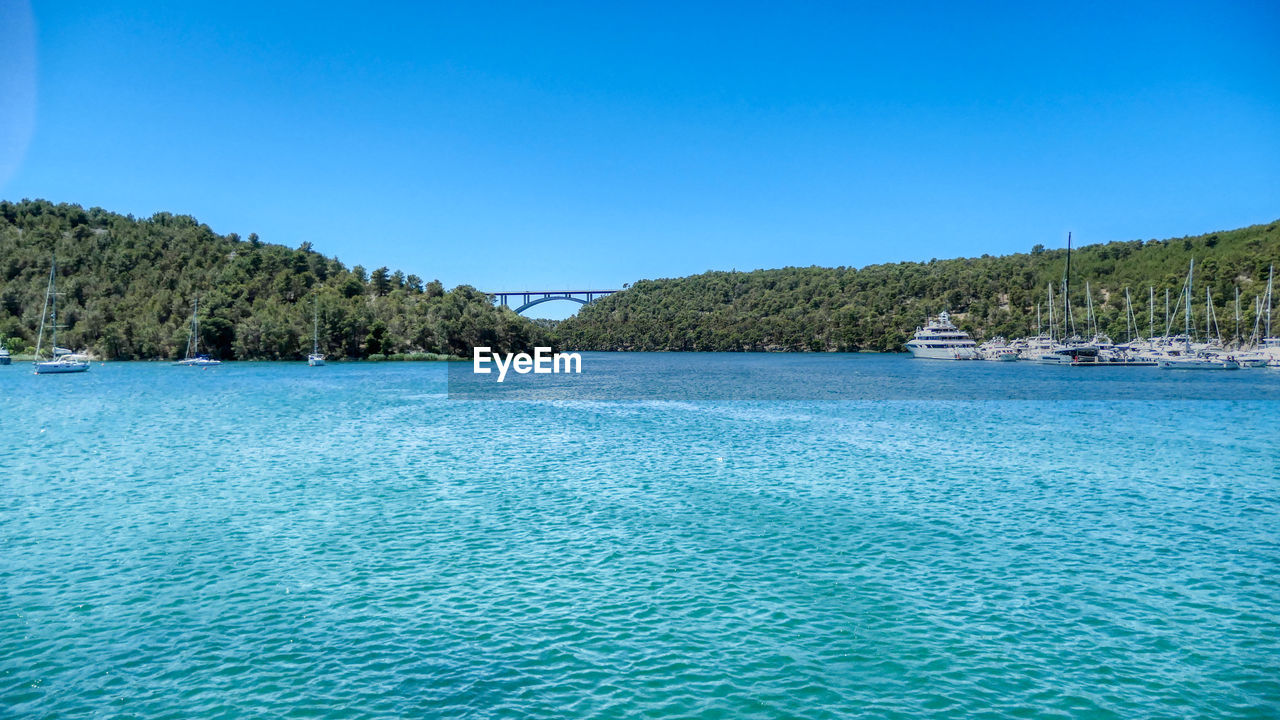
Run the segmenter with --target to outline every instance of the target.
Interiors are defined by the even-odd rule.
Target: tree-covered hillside
[[[192,217],[159,213],[145,220],[75,205],[26,200],[16,203],[0,201],[0,333],[17,350],[34,345],[53,252],[58,260],[59,345],[88,349],[109,359],[175,358],[185,350],[193,302],[199,297],[202,348],[223,359],[298,359],[311,350],[312,302],[318,300],[321,349],[334,358],[360,358],[372,355],[417,352],[467,355],[476,344],[512,351],[546,343],[546,331],[505,308],[494,308],[485,295],[466,285],[447,292],[439,283],[382,267],[369,272],[314,252],[307,242],[297,249],[260,242],[257,236],[218,235]]]
[[[600,350],[804,351],[898,350],[927,315],[947,310],[957,317],[958,324],[979,338],[1033,334],[1036,330],[1036,304],[1046,305],[1046,286],[1062,282],[1066,251],[1036,247],[1026,254],[876,265],[860,268],[788,268],[747,272],[712,272],[679,279],[645,280],[587,306],[555,329],[561,345],[567,349]],[[1195,311],[1203,328],[1204,288],[1210,287],[1224,335],[1234,331],[1234,288],[1239,285],[1243,311],[1251,320],[1253,296],[1262,292],[1269,264],[1280,263],[1280,222],[1237,230],[1169,240],[1115,242],[1085,246],[1073,251],[1071,301],[1076,322],[1083,334],[1086,304],[1084,283],[1089,282],[1102,329],[1117,339],[1126,338],[1125,287],[1130,288],[1135,312],[1145,335],[1148,321],[1148,287],[1156,288],[1157,335],[1163,331],[1165,288],[1177,299],[1190,259],[1196,258]],[[1060,296],[1055,286],[1055,304],[1060,307]]]

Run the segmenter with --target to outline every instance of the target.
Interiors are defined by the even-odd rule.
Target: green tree
[[[296,249],[264,243],[254,233],[244,242],[235,234],[219,235],[191,217],[160,212],[147,219],[33,199],[17,203],[0,201],[0,330],[12,351],[33,345],[48,276],[50,253],[59,254],[59,343],[90,350],[111,359],[179,357],[185,348],[193,300],[200,297],[201,347],[223,359],[300,359],[311,349],[312,298],[320,298],[322,345],[333,358],[362,357],[371,334],[377,350],[388,352],[470,353],[468,343],[497,327],[511,327],[494,336],[498,350],[514,351],[551,343],[545,330],[490,303],[470,287],[429,297],[398,292],[370,297],[363,268],[348,269],[338,259],[321,256],[306,244]],[[383,269],[388,283],[404,274]]]
[[[388,267],[380,267],[373,271],[369,282],[377,296],[386,296],[391,290],[391,283],[389,279],[389,272]]]

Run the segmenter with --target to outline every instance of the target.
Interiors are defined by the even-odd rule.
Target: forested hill
[[[75,205],[26,200],[0,203],[0,332],[16,350],[33,345],[40,320],[52,253],[57,252],[59,345],[88,349],[108,359],[176,358],[185,350],[193,303],[199,297],[202,348],[223,359],[299,359],[311,350],[313,300],[318,300],[321,349],[334,358],[354,358],[400,353],[468,354],[477,343],[509,351],[547,343],[546,331],[504,308],[494,308],[485,295],[466,285],[446,292],[438,281],[431,282],[384,267],[368,272],[314,252],[307,242],[297,249],[262,242],[255,236],[219,235],[190,216],[159,213],[145,220]]]
[[[585,350],[814,351],[898,350],[927,315],[949,310],[960,326],[982,339],[998,335],[1013,337],[1036,332],[1036,303],[1045,304],[1047,286],[1062,280],[1066,251],[1036,247],[1026,254],[876,265],[860,268],[793,267],[749,272],[712,272],[684,278],[642,281],[589,305],[555,329],[562,347]],[[1177,299],[1192,258],[1196,260],[1195,299],[1197,320],[1203,328],[1204,288],[1210,287],[1224,334],[1234,330],[1234,287],[1239,285],[1242,307],[1251,320],[1253,298],[1264,288],[1269,264],[1280,263],[1280,222],[1230,231],[1168,240],[1134,241],[1089,245],[1073,251],[1071,300],[1077,324],[1083,333],[1086,306],[1085,284],[1088,280],[1101,326],[1116,339],[1126,338],[1125,288],[1130,287],[1134,308],[1145,334],[1148,320],[1148,287],[1155,286],[1158,332],[1163,332],[1165,288]],[[1055,286],[1055,305],[1062,302]]]

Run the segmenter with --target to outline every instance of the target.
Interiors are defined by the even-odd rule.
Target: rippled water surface
[[[230,364],[211,370],[124,363],[95,366],[87,375],[34,377],[25,364],[0,370],[0,717],[628,718],[1057,717],[1280,717],[1280,374],[1266,370],[1181,375],[1152,369],[1077,370],[988,363],[933,363],[886,356],[588,356],[595,392],[580,396],[562,375],[551,392],[482,399],[446,396],[446,370],[438,364]],[[645,398],[623,390],[666,378],[683,378],[681,390]],[[742,388],[807,387],[808,391],[743,399]],[[1008,399],[1002,389],[1021,383],[1042,399]],[[881,396],[827,391],[831,388],[897,388]],[[699,361],[732,372],[687,378]]]

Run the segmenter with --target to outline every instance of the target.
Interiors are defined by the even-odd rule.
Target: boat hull
[[[221,361],[216,360],[198,359],[187,359],[175,363],[180,366],[191,367],[214,367],[222,365]]]
[[[322,355],[312,355],[308,357],[308,365],[312,367],[323,366],[325,365],[325,357]]]
[[[926,359],[949,360],[974,360],[978,358],[976,350],[972,348],[957,347],[941,348],[929,348],[915,347],[909,343],[906,347],[913,357]]]
[[[1171,360],[1160,360],[1158,366],[1164,369],[1191,370],[1236,370],[1240,368],[1240,364],[1232,360],[1225,360],[1217,361],[1207,360],[1183,361]]]
[[[1158,363],[1151,361],[1122,361],[1101,360],[1089,362],[1078,362],[1068,363],[1073,367],[1155,367]]]
[[[60,374],[84,372],[88,370],[90,366],[89,362],[77,361],[47,361],[34,363],[34,370],[35,374]]]

